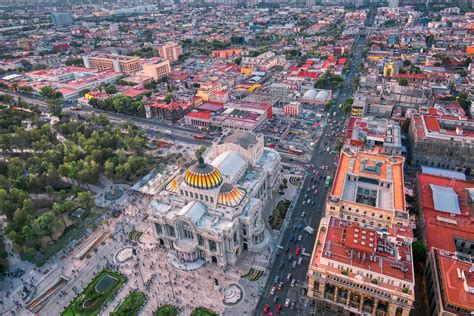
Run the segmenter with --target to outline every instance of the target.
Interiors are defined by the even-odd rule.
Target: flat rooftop
[[[471,193],[474,188],[474,183],[464,181],[457,179],[428,174],[419,174],[418,179],[419,200],[421,204],[425,229],[425,237],[428,248],[434,247],[453,252],[460,250],[456,248],[455,239],[474,240],[474,212],[471,201],[472,200]],[[444,197],[443,192],[438,188],[446,188],[447,197]],[[452,200],[456,197],[456,201]]]
[[[375,273],[406,282],[406,286],[414,282],[411,245],[412,235],[409,231],[401,227],[389,231],[382,229],[376,229],[360,226],[358,222],[353,222],[332,216],[324,220],[320,226],[325,226],[324,232],[320,228],[318,237],[321,245],[316,247],[311,260],[311,265],[329,267],[328,263],[331,261],[360,269],[365,270],[370,274]],[[349,276],[356,278],[366,278],[367,274],[358,274],[349,272]],[[370,276],[368,282],[370,283],[374,276]],[[340,267],[334,272],[341,273]],[[399,284],[395,283],[395,288],[399,288]]]
[[[460,307],[468,311],[474,311],[474,280],[473,263],[459,258],[450,253],[438,249],[434,249],[436,264],[438,270],[438,274],[440,278],[440,286],[442,286],[442,291],[444,308],[456,314],[456,312],[446,307],[448,306],[453,306]]]
[[[331,192],[331,196],[347,201],[380,209],[405,212],[404,182],[403,175],[403,165],[404,161],[402,157],[389,157],[359,152],[355,153],[349,150],[344,150],[341,154],[337,171]]]

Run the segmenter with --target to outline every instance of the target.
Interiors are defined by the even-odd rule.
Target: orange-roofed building
[[[308,298],[316,303],[316,310],[332,312],[338,315],[379,315],[408,316],[413,306],[415,298],[414,291],[414,277],[411,245],[413,240],[411,228],[400,227],[396,225],[391,229],[374,228],[368,227],[360,223],[332,216],[322,218],[310,261],[308,275]]]
[[[359,152],[354,152],[349,149],[344,149],[341,154],[338,167],[326,205],[326,216],[337,216],[358,222],[372,227],[389,228],[396,224],[408,226],[410,223],[408,213],[405,209],[405,199],[403,170],[404,158],[399,156],[383,156],[375,154]]]
[[[474,149],[474,120],[461,115],[456,117],[436,114],[415,114],[410,121],[409,133],[410,147],[410,164],[418,166],[427,166],[462,171],[468,171],[474,168],[474,156],[472,153]]]
[[[469,182],[449,176],[450,172],[443,176],[423,173],[418,175],[417,192],[420,214],[419,221],[420,219],[419,228],[423,233],[423,238],[428,248],[434,247],[453,252],[462,252],[470,255],[474,255],[474,209],[472,204],[474,193],[474,183]]]
[[[459,253],[455,253],[435,248],[431,249],[425,270],[427,275],[427,284],[428,294],[430,301],[428,315],[432,315],[455,316],[455,315],[464,316],[472,315],[474,308],[474,266],[471,258],[461,256]]]

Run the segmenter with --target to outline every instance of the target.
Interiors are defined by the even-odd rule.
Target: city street
[[[362,51],[365,46],[366,39],[365,35],[360,35],[354,47],[354,54],[343,85],[332,109],[328,112],[331,117],[331,122],[324,127],[323,133],[319,141],[316,145],[309,165],[314,167],[309,167],[301,187],[301,191],[290,218],[288,227],[283,233],[283,238],[280,247],[280,254],[276,259],[269,273],[269,277],[254,315],[261,315],[267,303],[270,307],[269,311],[275,314],[276,310],[276,304],[284,305],[287,298],[295,302],[294,309],[283,307],[280,315],[309,315],[313,308],[306,303],[306,275],[314,244],[315,236],[304,231],[304,227],[311,226],[316,232],[323,214],[326,199],[329,188],[325,187],[325,179],[327,175],[333,176],[336,168],[337,156],[327,152],[325,148],[334,146],[336,141],[328,138],[327,133],[331,126],[345,121],[346,115],[337,105],[343,104],[346,99],[352,95],[352,81],[358,74],[358,68],[362,59]],[[272,287],[279,285],[273,281],[277,275],[284,284],[282,290],[276,290],[274,295],[270,294]],[[289,273],[293,275],[290,277],[296,279],[294,287],[290,287],[290,282],[286,281]],[[293,259],[298,261],[298,257],[303,257],[302,264],[292,268]],[[313,175],[313,169],[319,172],[324,177],[314,176],[314,181],[310,181]],[[314,206],[303,202],[308,199],[315,202]],[[300,248],[301,255],[295,255],[296,248]],[[302,235],[302,240],[298,243],[297,236]],[[327,170],[320,169],[321,166],[327,166]],[[295,241],[289,241],[292,234]],[[318,190],[316,195],[312,185]],[[292,259],[288,260],[290,254],[294,255]],[[308,198],[304,198],[304,194],[308,194]],[[297,228],[301,223],[301,231]]]

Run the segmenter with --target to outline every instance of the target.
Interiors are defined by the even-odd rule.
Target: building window
[[[211,204],[212,203],[214,203],[214,201],[213,197],[210,197]]]
[[[199,245],[202,246],[204,245],[204,240],[202,236],[198,234],[197,236],[198,242]]]
[[[173,237],[177,236],[175,234],[175,230],[173,226],[167,224],[167,226],[166,224],[168,236]]]
[[[215,252],[217,250],[217,246],[215,241],[213,240],[208,240],[209,247],[210,251]]]
[[[156,232],[158,235],[162,235],[163,234],[163,230],[161,224],[157,223],[155,223],[155,228]]]

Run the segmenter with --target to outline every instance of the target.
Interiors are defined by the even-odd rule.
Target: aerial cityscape
[[[123,316],[236,316],[253,315],[474,316],[474,0],[0,0],[0,315]]]

